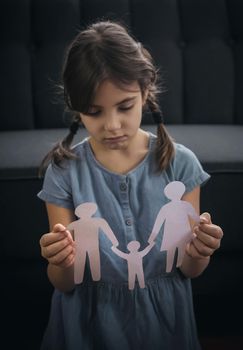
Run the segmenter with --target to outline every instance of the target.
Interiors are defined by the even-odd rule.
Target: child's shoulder
[[[180,143],[174,142],[175,155],[174,156],[173,162],[172,162],[174,166],[181,168],[182,167],[189,166],[187,165],[193,166],[193,165],[197,166],[201,163],[200,162],[198,158],[194,152],[191,149],[184,145]]]
[[[85,139],[78,143],[73,145],[71,148],[73,154],[76,154],[74,155],[79,156],[85,153],[86,153],[87,150],[88,138],[85,138]]]
[[[85,139],[80,142],[76,144],[75,144],[71,147],[71,151],[74,156],[73,158],[65,158],[57,165],[53,162],[50,163],[47,168],[46,172],[45,177],[50,176],[54,176],[67,177],[73,170],[74,172],[76,168],[81,159],[83,160],[85,159],[85,155],[87,148],[87,143],[88,143],[87,139]]]
[[[174,143],[175,151],[175,155],[172,161],[172,171],[176,179],[183,182],[186,187],[186,191],[189,192],[194,188],[201,185],[207,181],[211,177],[207,172],[205,172],[200,161],[195,153],[190,149],[184,145],[179,143]]]
[[[196,158],[196,156],[194,152],[189,148],[181,143],[173,142],[175,150],[175,157],[180,158],[182,157],[187,158]]]

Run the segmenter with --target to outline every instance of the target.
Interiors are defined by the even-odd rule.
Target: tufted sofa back
[[[243,23],[241,15],[243,11],[243,2],[239,0],[118,0],[114,1],[84,0],[5,0],[1,2],[0,19],[0,28],[1,44],[0,67],[1,130],[27,130],[65,127],[62,102],[56,98],[56,86],[59,82],[64,52],[68,42],[74,37],[79,30],[96,19],[117,19],[127,24],[133,33],[151,52],[163,78],[165,89],[160,101],[166,124],[243,124]],[[150,123],[149,119],[145,118],[144,123]]]

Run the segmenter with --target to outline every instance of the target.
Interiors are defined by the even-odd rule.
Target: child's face
[[[88,114],[81,114],[81,119],[90,136],[90,142],[95,147],[101,147],[104,149],[117,150],[126,149],[136,137],[141,123],[142,113],[142,108],[145,101],[145,97],[143,98],[140,88],[137,82],[131,84],[126,86],[126,90],[114,84],[112,81],[106,80],[99,87],[92,106],[91,105]]]

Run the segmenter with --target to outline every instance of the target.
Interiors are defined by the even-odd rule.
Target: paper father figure
[[[185,191],[185,185],[179,181],[172,181],[164,189],[165,194],[171,201],[161,208],[158,214],[151,234],[148,240],[150,244],[157,236],[163,223],[164,223],[164,232],[160,251],[164,250],[167,251],[166,272],[170,272],[172,269],[176,248],[178,248],[177,267],[181,265],[187,244],[193,237],[193,235],[189,219],[190,216],[195,222],[199,223],[200,218],[193,207],[189,202],[181,200],[181,198]]]
[[[128,249],[130,253],[125,253],[113,246],[112,249],[115,253],[116,254],[122,258],[127,260],[128,266],[128,286],[130,290],[134,289],[136,276],[137,276],[140,288],[144,288],[145,286],[143,267],[142,260],[145,255],[149,252],[154,245],[155,243],[153,242],[149,245],[143,250],[142,251],[138,251],[140,244],[138,241],[132,241],[128,243],[127,248]]]
[[[108,224],[103,218],[91,217],[97,210],[97,205],[91,202],[87,202],[78,206],[75,210],[75,215],[81,219],[71,222],[67,227],[68,230],[74,230],[74,239],[76,243],[76,252],[74,264],[74,280],[76,284],[80,284],[83,280],[86,256],[86,252],[89,258],[89,259],[92,278],[95,282],[101,279],[100,263],[99,240],[99,230],[101,229],[111,241],[114,246],[118,245],[118,242],[113,232]]]

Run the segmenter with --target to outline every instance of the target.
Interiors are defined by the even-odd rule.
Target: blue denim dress
[[[134,290],[128,290],[128,262],[114,253],[111,242],[100,229],[99,239],[101,278],[98,282],[92,280],[88,257],[86,263],[83,282],[77,285],[72,292],[65,293],[55,290],[53,294],[49,320],[42,342],[42,350],[149,350],[200,350],[193,308],[190,279],[184,277],[174,262],[172,272],[165,273],[166,251],[160,251],[163,234],[163,225],[152,249],[143,259],[143,265],[145,288],[141,288],[136,279]],[[78,158],[65,161],[61,168],[50,165],[46,173],[42,190],[38,193],[38,197],[47,202],[66,208],[74,209],[82,203],[93,202],[97,204],[97,211],[93,216],[105,219],[115,234],[119,243],[118,247],[120,251],[128,253],[127,246],[129,242],[135,240],[140,242],[140,250],[145,249],[157,215],[162,206],[169,201],[164,192],[165,186],[172,181],[183,181],[187,193],[209,180],[209,175],[205,172],[194,153],[183,145],[175,143],[175,156],[166,170],[158,173],[154,155],[156,136],[150,133],[149,153],[138,166],[125,175],[117,174],[106,169],[96,160],[87,138],[72,149]]]

